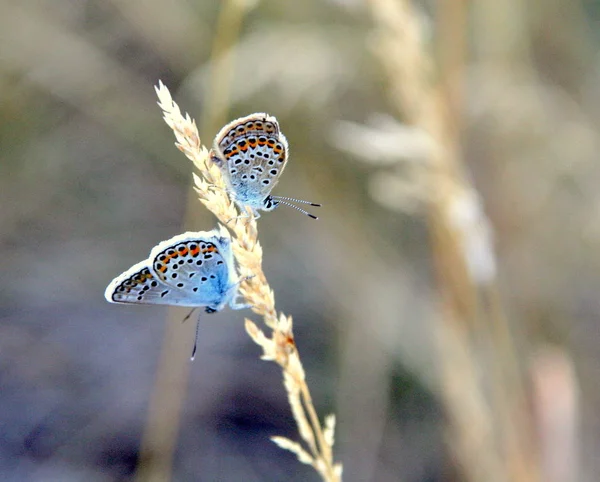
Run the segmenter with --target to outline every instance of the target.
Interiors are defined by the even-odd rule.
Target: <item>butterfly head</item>
[[[261,209],[265,211],[272,211],[280,205],[280,202],[273,197],[274,196],[268,195],[263,201]]]

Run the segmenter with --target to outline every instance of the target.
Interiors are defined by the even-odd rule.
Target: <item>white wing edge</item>
[[[277,121],[276,117],[263,112],[257,112],[243,117],[238,118],[233,120],[220,129],[214,140],[214,146],[217,146],[218,140],[222,138],[226,132],[230,130],[232,126],[237,124],[244,123],[249,120],[253,119],[257,120],[264,119],[271,122],[274,122],[277,127],[278,133],[281,136],[281,130],[279,126],[279,122]],[[287,140],[286,143],[287,146]]]
[[[158,277],[155,273],[151,265],[155,257],[161,252],[181,242],[193,239],[202,239],[206,241],[214,243],[222,253],[229,266],[233,266],[232,259],[233,259],[230,244],[230,238],[228,230],[216,228],[210,231],[200,231],[194,232],[190,231],[183,233],[161,242],[152,249],[148,258],[137,263],[113,279],[107,287],[104,294],[107,301],[111,303],[122,304],[128,304],[127,302],[113,301],[112,297],[117,286],[144,268],[148,268],[151,273],[160,281]]]
[[[137,263],[130,268],[113,279],[107,287],[105,291],[105,298],[108,302],[112,303],[121,304],[130,304],[125,302],[116,301],[112,299],[112,295],[114,294],[116,287],[124,281],[140,271],[144,268],[148,268],[152,274],[154,273],[149,264],[148,258]]]

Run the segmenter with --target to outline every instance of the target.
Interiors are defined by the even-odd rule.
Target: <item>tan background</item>
[[[165,308],[109,306],[102,293],[112,278],[146,256],[156,243],[182,232],[193,165],[173,147],[172,133],[162,121],[153,88],[160,78],[170,89],[181,107],[195,117],[207,144],[217,132],[201,124],[209,90],[207,79],[220,2],[58,0],[30,2],[3,0],[0,4],[0,252],[0,479],[14,481],[126,481],[133,477],[164,330]],[[427,226],[408,166],[424,162],[422,133],[404,129],[402,115],[389,103],[389,82],[374,51],[377,28],[366,5],[356,0],[259,3],[246,13],[238,40],[229,119],[260,110],[276,115],[291,146],[291,161],[274,193],[323,203],[316,222],[284,207],[259,219],[267,275],[280,309],[294,316],[296,335],[318,411],[338,415],[337,460],[343,461],[346,481],[464,481],[452,450],[438,388],[438,362],[431,333],[437,307]],[[458,30],[468,42],[455,72],[457,115],[451,123],[459,128],[463,157],[495,234],[499,290],[515,341],[518,363],[525,375],[534,428],[543,440],[537,453],[549,481],[598,480],[600,456],[599,199],[599,3],[595,1],[472,1]],[[243,331],[243,313],[226,311],[203,319],[197,359],[192,366],[174,464],[174,481],[315,481],[317,475],[267,440],[270,435],[296,436],[277,369],[258,360],[259,351]],[[437,53],[441,12],[435,2],[416,3],[423,16],[427,46]],[[192,229],[211,229],[216,222],[198,203],[192,213]],[[406,170],[406,183],[392,184]],[[449,2],[460,12],[464,2]]]

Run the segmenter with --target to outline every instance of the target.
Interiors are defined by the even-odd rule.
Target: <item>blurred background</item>
[[[173,145],[173,134],[162,121],[153,86],[162,79],[182,109],[195,118],[207,146],[223,123],[256,111],[276,115],[290,144],[291,160],[274,194],[321,202],[318,222],[283,207],[259,220],[265,272],[275,292],[278,309],[294,316],[296,338],[319,415],[337,414],[335,458],[343,463],[345,481],[594,481],[600,478],[600,283],[599,45],[600,0],[443,0],[405,3],[399,0],[253,1],[60,0],[27,2],[0,1],[0,211],[2,272],[0,293],[0,479],[4,481],[127,481],[135,478],[165,334],[180,327],[181,314],[160,307],[109,305],[102,294],[112,278],[147,256],[154,244],[187,230],[211,230],[216,222],[191,193],[192,165]],[[263,362],[243,327],[244,312],[226,311],[201,319],[198,353],[183,387],[159,386],[163,392],[178,391],[184,403],[173,430],[172,481],[318,481],[316,473],[268,440],[272,434],[298,439],[277,366]],[[188,356],[192,340],[180,348]],[[422,105],[435,106],[420,116]]]

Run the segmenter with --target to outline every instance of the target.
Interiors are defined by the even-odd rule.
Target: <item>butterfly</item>
[[[239,283],[234,265],[230,238],[225,235],[227,231],[215,229],[211,231],[187,232],[162,242],[153,248],[148,258],[136,264],[113,280],[105,290],[105,298],[112,303],[173,305],[191,307],[204,307],[206,313],[213,313],[221,310],[227,305],[236,310],[247,308],[249,305],[237,302]],[[192,358],[196,351],[198,328],[197,324],[196,337]]]
[[[256,218],[261,217],[257,210],[272,211],[280,205],[292,207],[314,219],[319,219],[291,202],[299,203],[319,207],[319,204],[287,197],[271,196],[271,191],[276,185],[288,162],[289,148],[287,140],[281,131],[276,118],[265,113],[256,113],[235,120],[223,127],[216,137],[210,155],[211,161],[219,167],[226,183],[227,190],[241,208],[250,207]]]

